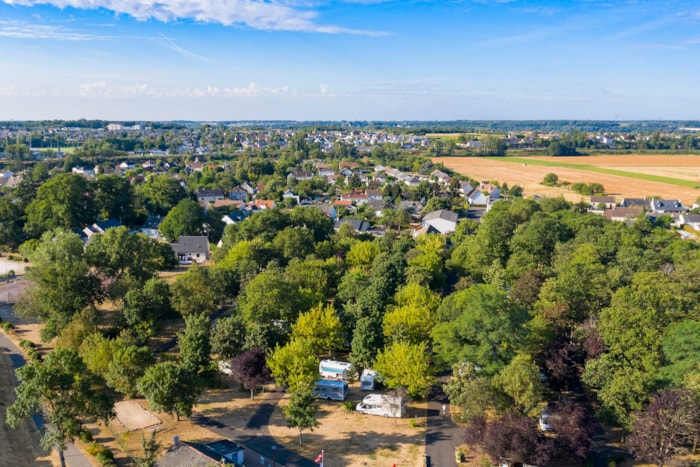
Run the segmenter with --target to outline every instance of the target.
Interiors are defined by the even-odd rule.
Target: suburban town
[[[6,465],[137,466],[255,465],[286,466],[452,465],[473,466],[695,465],[700,411],[700,309],[697,305],[700,225],[698,138],[691,124],[678,124],[676,130],[618,133],[601,124],[601,131],[467,130],[403,124],[313,129],[279,123],[188,124],[84,121],[62,125],[34,122],[0,124],[0,336],[4,350],[2,412],[7,426],[2,444],[33,447],[4,457]],[[648,196],[629,196],[625,182],[650,189]],[[509,169],[491,174],[481,171],[501,164]]]

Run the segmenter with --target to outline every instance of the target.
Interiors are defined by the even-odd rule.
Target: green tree
[[[291,388],[293,391],[305,387],[310,387],[318,379],[318,361],[315,350],[309,342],[302,339],[293,339],[282,347],[278,345],[272,353],[267,357],[267,366],[270,370],[271,374],[277,385]]]
[[[91,265],[95,266],[100,273],[118,281],[127,273],[132,277],[140,281],[145,281],[153,277],[156,271],[175,266],[176,262],[172,250],[169,246],[139,234],[131,234],[126,227],[122,226],[107,230],[104,235],[98,235],[93,238],[86,249],[86,256]]]
[[[374,260],[380,253],[380,248],[377,242],[370,241],[361,241],[353,244],[346,255],[345,259],[348,265],[352,267],[357,267],[364,270],[368,270],[371,267]]]
[[[525,354],[519,354],[505,367],[494,378],[494,384],[512,399],[519,411],[523,414],[528,414],[543,400],[544,388],[542,383],[539,369],[530,356]]]
[[[88,370],[76,351],[72,349],[56,349],[42,362],[36,362],[17,369],[17,377],[20,383],[16,390],[17,398],[7,411],[7,423],[14,428],[23,420],[42,410],[45,415],[47,423],[41,441],[43,447],[48,450],[52,447],[57,448],[61,465],[65,466],[64,452],[67,443],[71,441],[80,433],[83,421],[107,421],[114,416],[112,399],[103,391],[96,390],[94,377]]]
[[[134,194],[132,185],[126,177],[111,175],[102,175],[98,177],[96,184],[96,200],[102,219],[118,219],[121,223],[131,225],[134,219]]]
[[[185,330],[178,335],[178,344],[180,349],[181,365],[182,368],[194,374],[201,373],[210,367],[211,360],[210,356],[211,352],[210,337],[210,321],[207,313],[193,313],[185,316]]]
[[[141,187],[140,194],[144,201],[146,207],[150,213],[158,215],[165,215],[181,200],[187,198],[187,193],[181,185],[179,181],[166,174],[156,175],[148,177]]]
[[[83,227],[94,222],[97,217],[97,206],[93,189],[89,181],[83,177],[73,174],[61,174],[49,180],[39,187],[36,198],[28,205],[26,211],[27,221],[25,225],[25,230],[31,237],[39,237],[45,232],[59,227],[67,229],[74,227]]]
[[[33,267],[27,271],[26,276],[30,284],[29,288],[21,300],[16,306],[17,313],[22,316],[35,317],[47,322],[42,332],[42,339],[49,340],[57,335],[70,321],[74,314],[101,298],[100,280],[94,275],[83,256],[83,243],[77,235],[61,229],[45,233],[30,256]]]
[[[183,199],[174,207],[170,210],[159,226],[159,230],[165,238],[172,242],[177,241],[180,236],[193,236],[202,235],[205,230],[204,226],[205,218],[203,210],[196,201],[188,199]]]
[[[405,342],[395,342],[378,353],[374,367],[383,378],[386,385],[391,389],[404,388],[411,397],[425,397],[434,382],[434,368],[429,359],[426,343],[412,344]]]
[[[174,362],[161,362],[149,367],[143,376],[138,380],[137,387],[141,393],[145,396],[153,410],[174,414],[177,421],[181,415],[190,416],[194,405],[201,392],[200,380],[192,373],[180,367]]]
[[[137,380],[142,377],[149,366],[153,364],[155,360],[153,354],[147,346],[140,347],[132,344],[120,338],[115,339],[114,352],[104,375],[107,385],[116,391],[123,394],[127,397],[132,398],[137,395]]]
[[[559,185],[559,178],[557,174],[555,173],[550,173],[546,174],[543,180],[542,184],[546,186],[555,187]]]
[[[246,339],[246,330],[244,321],[238,313],[230,316],[217,319],[211,329],[210,341],[212,353],[216,354],[220,360],[229,360],[243,351]]]
[[[314,397],[311,390],[308,386],[303,386],[292,391],[287,405],[283,409],[287,422],[287,426],[291,428],[297,428],[299,431],[299,444],[301,445],[303,441],[303,430],[312,430],[320,424],[315,418],[316,412],[316,407],[314,404]]]
[[[301,313],[294,324],[292,324],[292,338],[301,339],[311,343],[312,347],[319,351],[323,350],[327,351],[328,355],[333,355],[333,351],[341,348],[344,341],[341,322],[333,305],[329,304],[325,306],[320,304],[305,313]]]
[[[483,416],[492,409],[501,407],[504,402],[500,392],[493,387],[492,378],[481,374],[474,364],[462,362],[454,365],[452,376],[444,388],[451,404],[461,409],[459,416],[463,422],[467,422],[478,416]]]
[[[437,312],[440,322],[434,327],[432,335],[434,344],[434,351],[442,362],[449,365],[462,361],[470,362],[483,368],[486,374],[493,374],[509,362],[523,344],[524,335],[523,325],[528,318],[528,313],[521,307],[509,299],[504,291],[489,285],[477,285],[456,292],[446,297]]]
[[[188,269],[186,273],[178,276],[173,283],[171,287],[171,291],[172,295],[171,300],[173,308],[185,317],[191,314],[200,313],[206,313],[208,316],[216,310],[220,298],[216,291],[211,286],[209,269],[205,267],[193,266]]]
[[[19,205],[13,201],[10,196],[0,196],[0,245],[6,245],[15,248],[21,243],[23,231],[22,211]]]
[[[378,314],[374,313],[368,316],[362,316],[357,322],[352,337],[350,360],[356,368],[372,368],[377,354],[384,344],[382,328],[382,317]]]

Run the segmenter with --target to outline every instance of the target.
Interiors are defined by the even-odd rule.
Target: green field
[[[525,158],[511,157],[486,157],[486,159],[497,161],[533,165],[570,168],[585,171],[620,176],[647,181],[658,182],[679,186],[693,188],[698,188],[698,183],[694,181],[678,179],[676,178],[631,172],[594,166],[594,165],[572,163]]]

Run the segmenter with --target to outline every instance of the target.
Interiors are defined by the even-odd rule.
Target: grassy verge
[[[683,187],[698,188],[698,183],[694,181],[680,179],[669,177],[625,171],[600,167],[592,165],[562,162],[558,161],[540,160],[527,158],[507,157],[486,157],[486,159],[497,161],[544,166],[561,167],[591,172],[620,176],[640,180],[664,183]]]

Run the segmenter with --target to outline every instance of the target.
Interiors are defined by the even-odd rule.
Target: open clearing
[[[681,199],[685,205],[691,205],[700,195],[700,190],[696,188],[700,183],[700,157],[692,155],[607,155],[603,156],[506,158],[452,157],[432,158],[433,162],[442,163],[448,168],[477,180],[494,180],[501,183],[506,182],[510,186],[517,184],[523,187],[525,195],[556,196],[563,195],[568,201],[577,202],[588,197],[562,187],[546,187],[540,184],[547,173],[556,173],[560,181],[589,183],[594,182],[600,183],[605,187],[607,194],[614,196],[619,200],[624,197],[644,198],[650,196],[658,196],[665,199]]]

